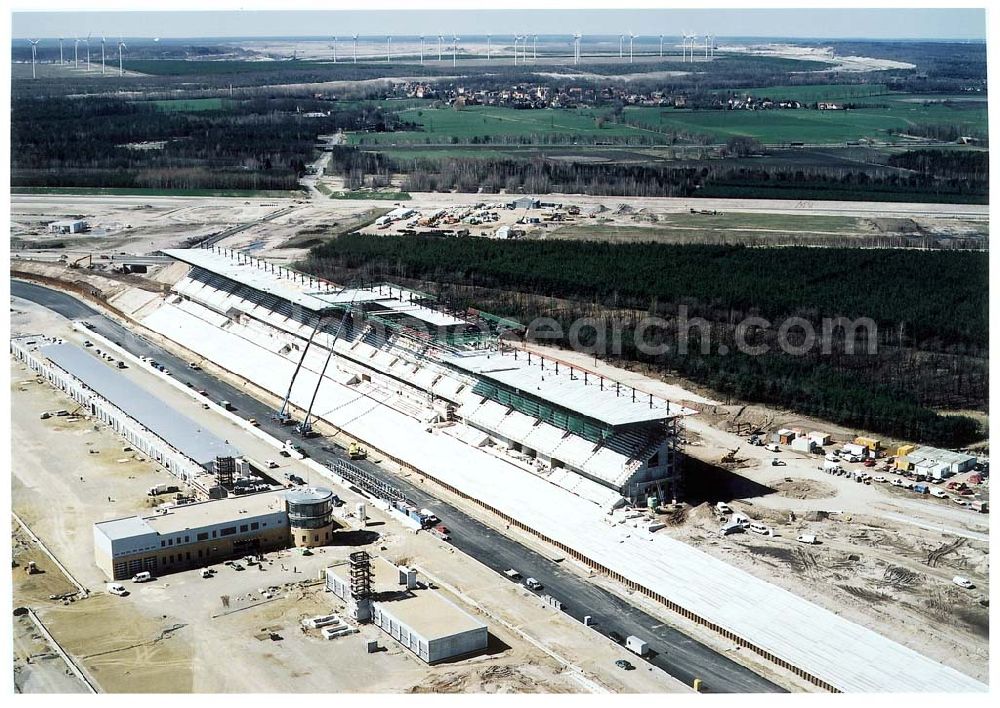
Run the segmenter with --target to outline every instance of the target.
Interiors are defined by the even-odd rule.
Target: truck
[[[155,496],[163,494],[172,493],[179,491],[179,486],[168,484],[159,484],[149,488],[148,492],[148,496]]]
[[[232,411],[236,408],[228,400],[224,400],[219,403],[226,411]]]
[[[367,450],[355,442],[351,442],[348,447],[348,457],[353,460],[364,459],[367,457]]]
[[[630,651],[641,657],[648,655],[649,649],[647,642],[633,635],[631,635],[626,638],[625,647]]]
[[[296,459],[304,459],[305,455],[301,448],[297,445],[293,443],[291,439],[285,441],[284,445],[281,452]]]
[[[917,493],[924,494],[928,494],[930,491],[930,487],[925,484],[913,484],[913,491]]]

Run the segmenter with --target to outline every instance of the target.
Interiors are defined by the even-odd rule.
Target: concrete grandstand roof
[[[413,291],[385,285],[368,288],[353,288],[341,289],[334,285],[244,254],[236,256],[210,249],[168,249],[163,251],[166,255],[181,261],[210,271],[261,291],[287,300],[312,311],[322,311],[338,305],[369,302],[384,308],[387,315],[406,315],[424,322],[433,327],[459,326],[467,323],[463,320],[413,302]]]
[[[165,404],[143,388],[75,345],[65,343],[43,346],[38,350],[55,364],[79,380],[90,389],[117,407],[173,447],[200,465],[206,466],[213,462],[217,456],[230,457],[238,455],[238,451],[232,446],[204,428],[198,423]]]
[[[661,420],[695,412],[644,392],[635,392],[634,402],[632,388],[622,384],[617,390],[614,381],[605,378],[602,390],[598,375],[590,373],[586,379],[578,369],[572,375],[569,366],[561,365],[557,374],[553,361],[546,361],[543,369],[540,356],[535,355],[530,364],[526,354],[522,351],[515,360],[513,352],[502,353],[495,351],[461,352],[443,357],[443,361],[460,369],[497,382],[581,415],[614,426]]]
[[[487,500],[491,507],[715,624],[845,692],[983,692],[988,687],[973,678],[680,541],[616,523],[592,503],[544,479],[442,433],[428,432],[420,422],[329,378],[321,385],[313,412],[352,435],[476,499]],[[148,326],[272,392],[284,392],[296,363],[165,303],[143,320]],[[317,371],[302,371],[292,390],[292,402],[306,406],[318,381]]]

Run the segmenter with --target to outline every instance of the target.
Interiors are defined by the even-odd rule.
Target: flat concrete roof
[[[140,515],[121,518],[95,523],[95,526],[107,537],[112,541],[138,537],[156,532]]]
[[[81,348],[71,344],[65,343],[40,347],[39,351],[52,362],[76,378],[93,391],[117,407],[173,447],[203,467],[213,462],[217,456],[234,458],[239,452],[232,446],[177,410],[172,408],[147,391]]]
[[[438,591],[426,589],[406,590],[405,585],[399,584],[399,572],[397,566],[384,557],[379,556],[372,559],[373,581],[373,592],[384,595],[375,602],[380,610],[390,615],[429,641],[476,629],[486,628],[486,624],[478,620],[447,599]],[[349,585],[347,563],[329,569]]]
[[[280,491],[229,497],[225,499],[208,501],[172,507],[165,513],[145,517],[144,520],[153,530],[162,535],[229,522],[239,522],[248,518],[263,516],[284,511],[285,507],[285,493]]]
[[[103,534],[114,541],[153,533],[168,535],[229,522],[239,523],[244,520],[281,512],[285,509],[285,491],[276,491],[257,494],[245,495],[194,503],[172,507],[165,512],[143,516],[138,515],[94,523]]]
[[[486,628],[486,624],[477,620],[441,595],[437,590],[419,590],[399,599],[380,600],[376,603],[381,611],[389,614],[427,640],[430,641],[478,629]]]

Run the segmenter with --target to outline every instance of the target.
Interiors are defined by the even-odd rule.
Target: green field
[[[400,119],[421,125],[421,131],[400,131],[389,133],[356,133],[348,135],[350,145],[401,145],[427,143],[467,142],[474,137],[492,139],[532,140],[537,136],[546,134],[566,136],[566,143],[572,143],[577,136],[587,136],[590,140],[632,138],[658,141],[659,137],[656,133],[625,125],[608,123],[602,128],[597,127],[594,113],[591,109],[571,110],[544,109],[538,110],[520,110],[509,108],[475,106],[458,110],[451,108],[410,108],[398,112]]]
[[[168,112],[192,112],[222,110],[227,107],[228,101],[221,98],[202,98],[198,99],[178,99],[158,100],[143,102],[151,104],[161,111]]]
[[[892,129],[904,131],[910,125],[958,125],[971,132],[985,134],[987,129],[987,112],[984,104],[956,107],[940,105],[897,104],[889,108],[877,108],[846,111],[822,111],[805,109],[756,111],[728,111],[714,110],[694,111],[652,108],[625,108],[626,120],[639,122],[657,129],[682,131],[688,133],[708,135],[721,142],[733,136],[752,137],[766,144],[795,142],[829,143],[868,138],[883,140],[897,140],[887,132]]]
[[[816,85],[777,86],[749,88],[734,90],[720,90],[715,93],[723,95],[766,97],[776,100],[796,100],[802,102],[833,101],[863,101],[874,100],[875,96],[882,100],[888,95],[888,90],[884,84],[822,84]]]
[[[290,198],[302,195],[298,192],[274,190],[228,190],[206,189],[173,189],[127,188],[58,187],[21,187],[13,186],[10,192],[14,194],[92,195],[119,195],[196,197],[200,196],[217,197]]]

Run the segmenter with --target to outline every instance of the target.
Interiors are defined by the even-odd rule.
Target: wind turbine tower
[[[517,51],[517,46],[519,38],[519,36],[515,35],[513,39],[514,47],[514,63],[515,67],[517,64],[517,60],[518,56]]]
[[[620,35],[620,39],[619,58],[623,60],[624,33]]]
[[[105,75],[105,70],[106,66],[105,59],[105,50],[106,38],[102,35],[101,42],[101,48],[102,70],[102,75]]]
[[[439,53],[439,61],[443,61],[443,42],[444,40],[443,35],[438,35]]]
[[[59,38],[60,56],[60,65],[64,64],[63,55],[63,41],[64,41],[62,37]]]
[[[489,62],[491,59],[491,39],[492,35],[491,34],[487,34],[488,45],[487,52],[487,61]]]
[[[424,63],[424,42],[425,38],[424,35],[420,35],[420,64],[423,65]]]
[[[387,43],[387,63],[391,63],[391,43],[392,39],[391,35],[387,35],[386,39]]]
[[[336,35],[331,39],[333,39],[332,49],[333,51],[333,63],[336,64],[337,62],[337,45],[338,39]]]
[[[353,63],[357,64],[357,54],[358,34],[352,34],[353,42]]]
[[[533,35],[533,61],[537,62],[537,41],[538,37],[537,35]]]
[[[580,44],[582,36],[579,32],[573,35],[574,43],[574,64],[578,64],[580,59]]]
[[[704,40],[704,54],[706,59],[709,57],[710,35],[705,35]]]
[[[120,76],[123,76],[123,50],[128,48],[121,37],[118,44],[119,62]]]
[[[79,38],[74,38],[74,64],[76,69],[80,68],[79,67],[78,54],[78,47],[80,40]]]
[[[630,44],[630,48],[629,63],[633,63],[633,49],[634,39],[638,36],[630,32],[629,34]]]
[[[31,46],[32,60],[32,78],[35,79],[36,77],[36,63],[37,45],[40,40],[34,40],[28,39]]]
[[[453,38],[453,67],[457,65],[457,44],[460,38],[456,34]]]
[[[86,70],[89,72],[91,68],[91,63],[90,61],[91,55],[89,42],[91,34],[89,32],[85,41],[86,45],[87,55],[86,66]]]

